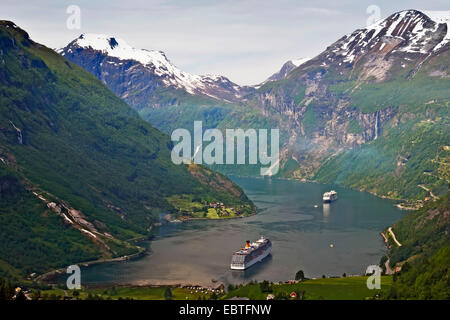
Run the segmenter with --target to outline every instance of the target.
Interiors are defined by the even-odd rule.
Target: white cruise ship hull
[[[243,270],[247,269],[255,264],[260,262],[269,255],[271,251],[271,247],[266,250],[263,253],[252,260],[246,263],[242,264],[231,264],[230,267],[233,270]]]

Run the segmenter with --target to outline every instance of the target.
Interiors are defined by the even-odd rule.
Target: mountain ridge
[[[96,54],[110,59],[104,62],[111,64],[121,65],[130,60],[136,62],[155,75],[154,80],[164,87],[182,90],[192,95],[202,95],[217,100],[222,100],[226,102],[243,98],[243,93],[246,87],[242,87],[232,82],[224,76],[211,74],[203,75],[194,75],[183,71],[176,67],[167,57],[163,51],[140,49],[134,48],[121,39],[116,37],[102,34],[83,34],[71,42],[66,47],[56,50],[63,56],[71,56],[75,50],[76,52],[85,51],[92,51]],[[139,67],[136,63],[132,67]]]

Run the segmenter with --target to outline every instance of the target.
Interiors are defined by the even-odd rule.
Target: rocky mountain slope
[[[179,214],[180,209],[171,199],[178,197],[192,198],[191,204],[203,205],[212,201],[217,201],[239,209],[241,214],[254,213],[254,207],[239,187],[224,177],[200,166],[194,171],[185,165],[175,166],[170,159],[172,143],[169,137],[141,119],[135,111],[118,98],[91,74],[46,47],[32,41],[27,33],[10,21],[0,21],[0,221],[0,272],[19,277],[78,262],[100,258],[109,258],[137,253],[140,249],[127,240],[149,236],[154,222],[159,222],[161,213]]]
[[[326,182],[334,182],[392,197],[419,197],[427,194],[416,185],[422,183],[443,191],[446,179],[438,174],[437,157],[444,162],[447,156],[445,147],[448,142],[449,61],[448,23],[443,21],[450,13],[424,13],[413,10],[406,10],[392,15],[373,25],[344,36],[316,57],[301,65],[281,80],[267,83],[258,90],[248,104],[270,117],[280,117],[282,125],[286,129],[285,164],[293,158],[299,168],[290,170],[290,174],[299,178],[311,178]],[[421,132],[428,132],[416,145],[410,143]],[[424,176],[422,172],[433,172],[432,176]]]
[[[283,65],[279,71],[275,73],[262,83],[263,84],[270,81],[275,81],[280,80],[286,77],[290,72],[309,60],[309,58],[298,58],[300,59],[296,59],[290,60],[283,64]]]
[[[240,87],[225,77],[217,75],[193,75],[179,69],[170,62],[162,51],[153,51],[133,48],[123,40],[107,35],[84,34],[58,51],[61,55],[90,72],[106,85],[112,91],[136,110],[143,118],[162,131],[169,133],[176,128],[190,128],[195,120],[203,120],[208,127],[216,127],[234,107],[231,102],[242,101],[254,88],[247,87]]]
[[[153,95],[164,94],[160,91],[168,91],[172,90],[181,94],[196,95],[223,101],[234,101],[240,99],[247,93],[246,89],[239,86],[223,76],[217,75],[194,75],[183,71],[173,65],[162,51],[139,49],[134,48],[127,44],[124,40],[111,36],[95,34],[83,34],[66,46],[57,51],[63,56],[75,63],[83,66],[109,87],[115,93],[130,104],[137,107],[150,106],[146,101]],[[153,107],[160,106],[156,102]],[[174,101],[167,101],[168,104]]]

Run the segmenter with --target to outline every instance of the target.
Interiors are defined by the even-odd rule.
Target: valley
[[[82,282],[87,286],[98,286],[112,284],[129,286],[174,285],[200,285],[206,287],[213,287],[246,284],[256,281],[284,282],[293,279],[297,271],[301,269],[309,278],[333,277],[343,275],[363,275],[367,265],[377,264],[385,253],[386,249],[379,232],[392,225],[403,216],[403,212],[397,209],[390,200],[378,198],[369,194],[326,184],[306,183],[293,180],[264,179],[232,177],[233,181],[242,187],[245,192],[258,209],[258,214],[241,219],[203,220],[190,220],[183,222],[166,222],[161,216],[161,225],[153,230],[154,236],[150,242],[144,242],[139,245],[148,249],[146,254],[138,259],[116,263],[107,263],[82,267]],[[231,255],[250,239],[259,239],[261,235],[271,240],[273,248],[270,256],[263,261],[244,271],[230,270]],[[340,199],[330,204],[322,204],[322,194],[331,188],[336,189]],[[64,284],[67,275],[63,274],[51,283]]]
[[[114,36],[100,35],[82,35],[60,50],[60,54],[83,67],[102,81],[116,94],[138,111],[141,117],[169,134],[176,128],[192,129],[194,121],[203,121],[203,128],[218,128],[224,132],[227,128],[279,128],[281,161],[278,177],[334,183],[398,200],[416,201],[415,206],[421,206],[424,199],[432,193],[438,197],[447,192],[449,163],[436,162],[437,158],[448,158],[449,124],[449,68],[448,15],[444,12],[405,10],[344,36],[314,58],[288,61],[277,74],[258,85],[241,87],[217,76],[207,86],[200,76],[185,75],[165,57],[154,60],[148,51],[133,48],[122,40],[110,45]],[[259,166],[228,166],[216,164],[209,167],[226,174],[258,176]],[[149,58],[130,59],[131,51]],[[180,84],[181,79],[188,79],[189,85]],[[137,84],[132,87],[126,85],[131,82]],[[162,60],[165,67],[160,67]]]

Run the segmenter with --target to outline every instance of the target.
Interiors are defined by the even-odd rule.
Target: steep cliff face
[[[311,65],[310,69],[306,69],[297,79],[290,76],[284,81],[265,85],[259,91],[252,102],[264,114],[269,117],[275,114],[282,119],[279,125],[286,132],[285,136],[290,138],[283,142],[283,160],[293,159],[299,164],[299,170],[294,173],[296,178],[309,178],[328,156],[349,148],[354,148],[378,138],[382,133],[383,128],[388,121],[394,117],[398,110],[398,106],[393,105],[368,113],[364,112],[353,104],[349,98],[333,92],[334,81],[330,79],[333,75],[333,70]]]

